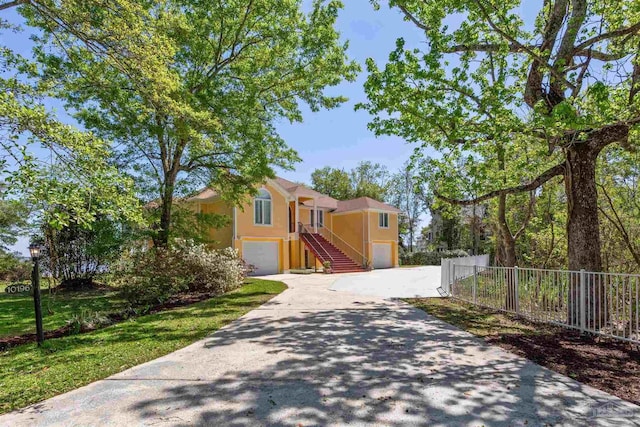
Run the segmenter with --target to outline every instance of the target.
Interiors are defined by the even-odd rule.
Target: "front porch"
[[[369,264],[366,257],[348,243],[332,232],[332,222],[331,213],[321,197],[310,195],[296,195],[294,200],[289,202],[288,208],[289,228],[289,265],[291,270],[310,269],[323,272],[325,264],[329,264],[332,272],[364,272]]]

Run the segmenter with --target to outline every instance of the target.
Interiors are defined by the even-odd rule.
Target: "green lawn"
[[[97,331],[46,341],[40,349],[34,344],[22,345],[0,354],[0,413],[4,413],[74,389],[174,351],[202,338],[265,302],[287,288],[282,282],[248,279],[246,285],[234,292],[186,307],[132,319]]]
[[[66,325],[66,323],[74,314],[78,314],[85,310],[92,312],[101,311],[116,311],[124,306],[124,302],[118,298],[117,293],[112,291],[89,291],[59,292],[53,296],[49,296],[49,292],[46,288],[42,293],[43,324],[45,331],[56,329]],[[35,332],[35,323],[33,297],[28,294],[18,294],[12,295],[4,293],[4,288],[0,296],[0,337],[12,336]]]

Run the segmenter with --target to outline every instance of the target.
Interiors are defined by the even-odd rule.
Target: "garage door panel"
[[[387,243],[373,243],[373,267],[378,269],[383,268],[392,268],[392,245]]]
[[[266,275],[279,273],[279,243],[275,241],[245,241],[242,245],[242,257],[245,261],[247,263],[255,267],[255,271],[250,274],[253,275]]]

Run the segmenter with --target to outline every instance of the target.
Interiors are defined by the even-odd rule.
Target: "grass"
[[[116,292],[110,291],[81,291],[59,292],[53,295],[49,294],[48,290],[43,290],[42,294],[43,323],[45,331],[52,330],[65,326],[67,321],[75,314],[80,313],[84,310],[92,312],[116,311],[120,308],[124,308],[124,303],[118,296]],[[28,294],[6,294],[3,289],[0,295],[0,337],[20,335],[35,332],[35,319],[33,297]]]
[[[435,317],[480,337],[486,337],[509,334],[522,335],[533,335],[547,333],[546,328],[536,327],[509,315],[447,298],[419,298],[415,299],[406,299],[405,301]]]
[[[208,335],[270,299],[284,290],[287,286],[280,282],[250,279],[239,290],[186,307],[137,318],[107,327],[98,331],[46,341],[40,349],[34,344],[22,345],[0,354],[0,413],[4,413],[74,389],[182,348]]]

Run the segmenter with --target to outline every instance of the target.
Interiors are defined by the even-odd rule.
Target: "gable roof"
[[[338,207],[334,212],[336,213],[359,210],[368,209],[373,209],[397,213],[402,211],[392,206],[387,204],[368,197],[362,197],[358,198],[344,201],[338,201]]]
[[[304,185],[293,182],[277,176],[274,181],[292,195],[295,196],[308,197],[312,197],[316,199],[316,206],[321,208],[336,209],[338,206],[338,200],[314,190]],[[313,207],[313,201],[306,201],[301,203],[306,206]]]
[[[217,196],[218,194],[216,191],[210,188],[205,188],[201,190],[197,193],[197,194],[187,199],[189,201],[199,201],[213,198]]]
[[[283,178],[277,177],[273,180],[282,187],[292,195],[304,196],[311,197],[329,197],[310,188],[302,184],[299,184],[285,179]]]
[[[329,209],[337,213],[367,209],[373,209],[397,213],[402,211],[387,204],[368,197],[364,197],[343,201],[338,200],[314,190],[302,184],[296,183],[280,177],[272,179],[282,190],[292,196],[315,198],[315,204],[317,207]],[[204,188],[197,194],[187,199],[189,201],[201,201],[213,198],[219,194],[215,190],[208,188]],[[314,202],[311,200],[307,200],[301,203],[308,207],[314,207]]]

